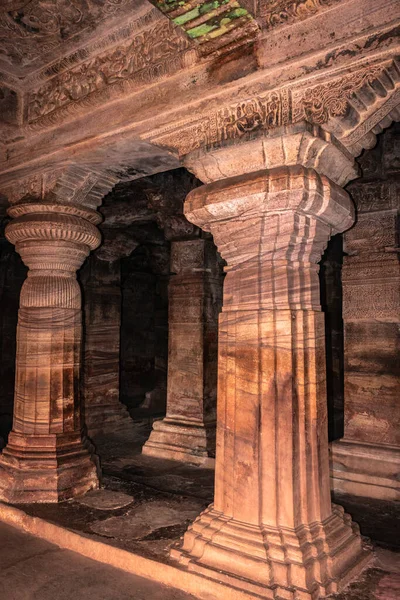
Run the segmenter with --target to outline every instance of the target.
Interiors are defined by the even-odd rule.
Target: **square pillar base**
[[[368,565],[372,557],[371,549],[363,544],[358,527],[344,511],[342,507],[334,505],[332,515],[322,523],[315,523],[295,529],[250,525],[225,516],[211,507],[204,511],[188,530],[183,539],[182,548],[172,548],[171,557],[177,560],[189,570],[220,581],[250,593],[258,594],[264,598],[292,600],[316,600],[337,592],[344,587]]]
[[[209,468],[215,468],[215,460],[211,455],[211,448],[215,449],[215,424],[209,426],[193,424],[188,421],[177,421],[166,418],[160,421],[155,421],[153,425],[153,429],[149,438],[141,450],[144,455],[160,458],[181,461],[185,463],[203,466]]]
[[[91,457],[89,450],[81,438],[80,434],[26,435],[11,432],[8,444],[0,456],[0,500],[9,503],[29,503],[44,502],[55,503],[85,494],[89,490],[98,488],[99,483],[96,466]]]
[[[330,449],[331,461],[331,478],[332,488],[336,491],[353,495],[389,501],[400,501],[400,448],[395,446],[372,444],[343,439],[333,442]]]

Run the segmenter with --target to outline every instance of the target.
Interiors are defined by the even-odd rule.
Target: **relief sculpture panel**
[[[27,0],[23,1],[8,2],[5,8],[0,9],[0,59],[8,63],[23,67],[37,61],[42,56],[74,36],[87,30],[91,30],[102,21],[114,15],[122,8],[132,3],[132,0],[106,0],[102,3],[98,0]]]
[[[127,80],[133,81],[137,84],[149,83],[168,73],[179,66],[183,66],[181,59],[182,52],[189,49],[189,41],[168,21],[163,20],[152,27],[143,31],[122,46],[116,48],[109,52],[104,52],[94,58],[51,79],[37,90],[30,93],[28,103],[28,121],[31,122],[71,103],[87,97],[91,94],[99,91],[108,86]]]

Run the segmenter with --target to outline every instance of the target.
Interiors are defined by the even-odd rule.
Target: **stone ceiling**
[[[179,157],[197,148],[253,134],[257,129],[264,130],[304,120],[325,128],[340,140],[353,132],[348,140],[350,150],[359,153],[366,144],[370,145],[382,119],[396,120],[400,80],[400,68],[394,59],[398,49],[398,15],[394,0],[274,0],[54,0],[0,0],[0,168],[5,183],[25,174],[37,160],[44,169],[51,170],[54,164],[75,161],[78,154],[98,166],[100,158],[108,164],[121,164],[121,144],[123,148],[123,169],[128,164],[129,177],[143,175],[179,166]],[[373,118],[373,134],[364,127],[364,120]]]
[[[190,0],[185,3],[178,0],[151,0],[152,4],[147,0],[3,0],[0,4],[0,77],[5,81],[18,82],[76,50],[122,28],[126,28],[140,17],[151,14],[155,20],[164,19],[163,13],[192,40],[199,44],[206,43],[213,52],[216,44],[224,34],[224,43],[233,42],[250,35],[260,28],[269,29],[309,17],[322,8],[332,5],[339,0],[214,0],[210,1]],[[120,35],[115,32],[115,39]]]
[[[121,23],[126,17],[151,9],[146,0],[3,0],[0,9],[0,72],[20,77],[26,76],[76,47],[86,43]]]

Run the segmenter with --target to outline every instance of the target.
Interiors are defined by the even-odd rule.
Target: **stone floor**
[[[169,551],[172,545],[177,543],[189,524],[210,502],[213,496],[213,470],[191,466],[184,466],[176,462],[142,456],[139,450],[149,434],[150,423],[143,422],[134,425],[131,432],[96,439],[95,443],[100,456],[103,472],[102,490],[90,492],[83,498],[56,505],[25,505],[20,507],[26,512],[104,542],[162,562],[169,562]],[[390,504],[358,500],[344,495],[333,499],[343,505],[360,525],[362,534],[371,537],[376,547],[377,561],[373,568],[369,569],[361,580],[338,596],[338,600],[400,600],[400,540],[395,524],[400,522],[400,508]],[[47,600],[47,596],[35,596],[35,600]],[[165,594],[162,598],[176,598]]]
[[[193,596],[97,562],[70,551],[63,549],[31,535],[24,533],[13,527],[0,523],[0,600],[163,600],[194,600]]]

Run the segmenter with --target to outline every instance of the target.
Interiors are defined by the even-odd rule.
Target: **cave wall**
[[[400,445],[400,421],[398,403],[400,391],[399,375],[400,371],[399,337],[400,313],[399,224],[400,192],[400,124],[396,123],[382,134],[376,147],[361,156],[362,178],[352,183],[348,188],[357,208],[357,221],[354,227],[344,234],[343,301],[345,328],[345,436],[369,443],[380,444]]]
[[[168,293],[170,245],[166,242],[160,245],[143,244],[134,251],[131,256],[121,261],[122,299],[121,340],[121,358],[120,362],[121,382],[121,401],[127,405],[132,415],[161,414],[165,413],[168,355]]]

